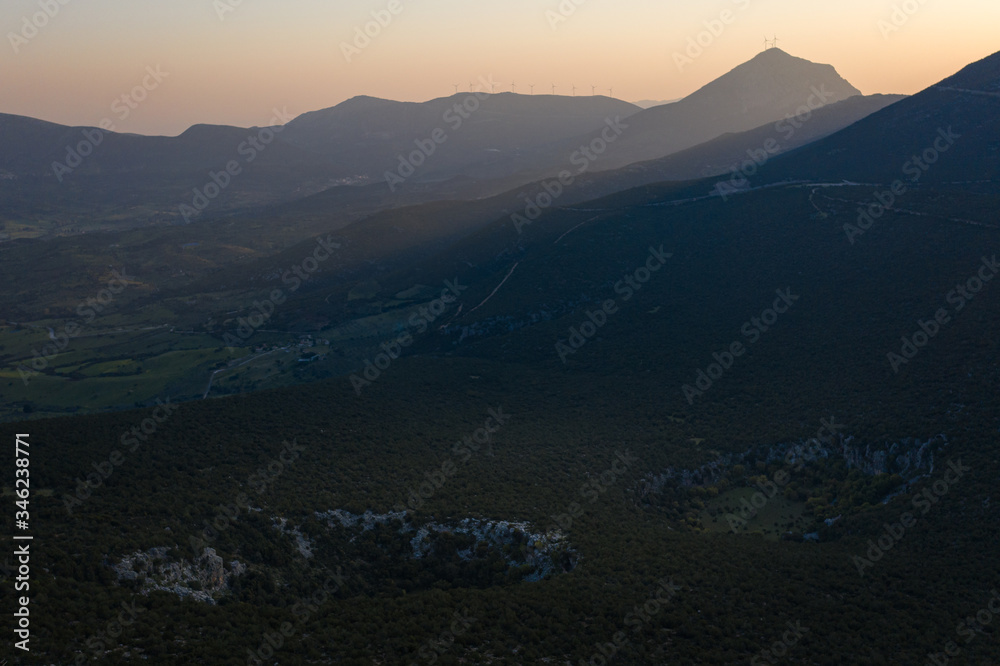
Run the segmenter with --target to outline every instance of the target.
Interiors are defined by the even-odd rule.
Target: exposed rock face
[[[870,445],[863,446],[854,444],[853,436],[844,438],[841,443],[841,452],[850,468],[858,468],[867,475],[896,474],[907,480],[932,473],[934,469],[934,451],[947,445],[947,438],[942,434],[924,441],[916,438],[906,438],[898,442],[874,446]]]
[[[313,557],[312,549],[313,545],[312,541],[301,532],[298,527],[288,527],[288,522],[286,518],[272,518],[274,527],[284,534],[289,534],[295,538],[298,552],[306,559]]]
[[[376,514],[369,510],[362,514],[357,515],[340,509],[336,509],[322,513],[318,512],[315,514],[317,518],[330,520],[335,518],[344,528],[353,528],[360,525],[364,531],[370,530],[377,524],[384,524],[394,521],[404,522],[406,511],[390,512],[383,514]]]
[[[140,592],[145,595],[154,590],[170,592],[182,597],[190,597],[198,601],[214,604],[217,597],[226,593],[233,578],[243,575],[247,569],[243,563],[233,560],[227,570],[221,557],[211,548],[205,548],[200,556],[193,562],[186,560],[172,561],[169,556],[169,547],[154,547],[145,552],[138,552],[125,556],[118,564],[112,565],[119,581],[127,580],[140,582]]]
[[[573,570],[579,557],[560,530],[540,532],[526,522],[492,521],[467,517],[457,522],[429,522],[418,526],[408,521],[406,512],[391,512],[379,515],[370,511],[357,515],[339,509],[315,514],[318,519],[325,520],[330,528],[343,528],[351,535],[351,543],[361,534],[372,529],[377,525],[399,524],[398,534],[409,536],[410,558],[420,561],[433,551],[436,538],[441,535],[466,535],[472,538],[471,546],[457,553],[462,560],[468,562],[485,550],[502,553],[508,569],[520,568],[525,572],[522,581],[537,581],[559,572]]]
[[[506,580],[532,582],[575,569],[579,556],[560,530],[538,531],[526,522],[496,521],[468,518],[456,521],[414,524],[406,512],[375,513],[371,511],[358,515],[342,510],[313,513],[325,526],[326,531],[350,551],[363,543],[365,533],[378,528],[401,548],[392,548],[385,553],[401,562],[419,562],[424,571],[433,572],[445,562],[457,572],[458,584],[466,584],[482,571],[484,562],[493,562],[497,568],[490,570],[490,575],[507,576]],[[164,546],[128,554],[111,566],[119,582],[132,581],[145,596],[154,591],[164,591],[211,605],[228,592],[234,579],[246,574],[248,566],[236,560],[226,562],[214,549],[206,547],[194,560],[174,559],[172,549]],[[271,523],[277,532],[294,538],[294,547],[303,558],[313,559],[315,544],[327,542],[316,534],[304,534],[301,526],[276,515]]]
[[[712,462],[696,469],[678,469],[671,467],[657,474],[648,472],[637,485],[636,492],[640,498],[659,493],[668,487],[690,487],[716,484],[734,465],[747,464],[759,460],[769,463],[784,461],[792,465],[802,460],[811,462],[821,458],[842,457],[850,469],[860,469],[865,475],[896,474],[908,483],[932,473],[934,469],[934,452],[948,445],[948,438],[942,434],[925,440],[911,437],[899,441],[876,444],[863,444],[856,442],[854,437],[839,435],[835,438],[766,447],[755,447],[741,454],[727,454]]]
[[[202,555],[196,562],[196,566],[201,575],[203,586],[210,590],[219,590],[225,583],[225,572],[223,566],[223,560],[215,553],[214,549],[206,548]]]

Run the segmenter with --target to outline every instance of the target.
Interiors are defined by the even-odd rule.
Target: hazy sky
[[[680,98],[759,53],[765,36],[777,35],[782,50],[816,62],[829,63],[864,93],[913,93],[1000,49],[1000,2],[994,0],[627,0],[138,0],[48,0],[0,0],[0,26],[5,37],[0,48],[0,112],[27,115],[65,124],[96,125],[108,117],[119,131],[174,135],[199,122],[247,126],[268,124],[275,106],[296,114],[333,105],[359,94],[417,102],[454,93],[453,83],[468,91],[469,82],[492,75],[508,91],[512,81],[523,94],[533,82],[536,95],[557,86],[557,94],[590,93],[592,84],[625,100]],[[388,24],[348,61],[341,48],[381,10]],[[681,69],[674,58],[727,9],[728,25],[701,36],[704,51]],[[111,103],[145,81],[151,88],[122,121],[124,105]],[[146,71],[157,66],[168,75],[158,83]],[[45,4],[58,9],[51,18],[40,12]],[[889,33],[895,5],[899,29]]]

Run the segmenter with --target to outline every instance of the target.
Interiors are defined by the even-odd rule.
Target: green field
[[[754,495],[760,492],[755,488],[739,488],[725,492],[704,503],[705,507],[700,514],[701,521],[706,531],[723,533],[734,531],[738,534],[746,534],[759,533],[772,540],[778,540],[783,533],[793,531],[801,534],[815,520],[806,514],[806,503],[788,500],[780,493],[771,498],[754,514],[747,518],[745,524],[740,520],[735,520],[731,523],[727,516],[741,516],[743,508],[741,500],[751,502]]]

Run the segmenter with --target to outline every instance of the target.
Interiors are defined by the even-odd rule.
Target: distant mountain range
[[[841,77],[832,66],[812,63],[775,48],[765,51],[681,100],[671,104],[652,107],[629,118],[627,131],[596,160],[593,169],[604,170],[665,156],[715,138],[724,133],[744,131],[791,116],[860,95],[860,91]],[[561,148],[546,147],[547,152],[568,155],[580,145],[586,145],[599,138],[597,134],[576,137]]]
[[[377,182],[389,171],[403,176],[414,149],[426,153],[416,142],[426,145],[434,130],[440,128],[442,141],[413,173],[414,181],[429,181],[461,175],[476,178],[496,178],[550,175],[568,167],[579,148],[599,139],[607,121],[620,120],[625,131],[591,162],[589,169],[604,170],[663,157],[729,133],[747,131],[765,124],[808,113],[862,94],[830,66],[816,64],[771,48],[680,101],[644,108],[602,96],[565,97],[546,95],[529,96],[506,93],[487,96],[480,104],[470,92],[414,105],[365,97],[353,99],[330,109],[305,114],[290,122],[281,138],[302,148],[358,167],[358,172]],[[467,119],[454,109],[467,103]]]
[[[383,284],[387,295],[419,283],[432,284],[456,273],[471,286],[469,300],[486,300],[515,263],[516,274],[485,307],[456,316],[451,325],[475,340],[497,336],[504,349],[532,356],[535,337],[511,333],[511,321],[525,320],[516,327],[532,328],[599,291],[600,275],[610,276],[627,261],[614,249],[643,243],[642,239],[681,238],[706,255],[697,266],[708,288],[693,278],[673,280],[687,291],[673,295],[658,291],[664,303],[700,304],[729,299],[711,280],[713,267],[738,259],[747,277],[759,266],[788,264],[792,276],[815,270],[838,275],[851,244],[843,229],[857,220],[857,208],[898,179],[906,179],[905,164],[931,147],[939,152],[901,211],[891,216],[908,224],[915,221],[935,239],[953,231],[997,226],[991,206],[997,199],[1000,91],[999,53],[914,96],[855,96],[817,110],[792,133],[772,122],[742,133],[729,134],[673,155],[583,177],[525,226],[513,223],[513,215],[526,215],[526,203],[545,191],[541,182],[525,185],[489,199],[386,212],[343,229],[339,236],[354,253],[347,271],[322,278],[325,287],[346,292],[345,278]],[[816,233],[835,249],[825,260],[810,249],[814,267],[787,258],[801,250],[783,234],[799,235],[819,224]],[[724,201],[716,195],[716,185],[749,160],[753,168],[738,171],[753,192]],[[915,267],[937,242],[907,236],[906,266]],[[781,148],[761,164],[753,163],[750,156],[773,142]],[[880,259],[865,254],[871,265],[852,264],[855,272],[875,271]],[[287,251],[277,265],[305,252],[309,242]],[[733,276],[724,283],[743,295],[749,288]],[[331,320],[346,316],[339,305],[329,309]],[[729,238],[743,238],[745,249],[729,243]],[[572,237],[570,253],[559,239]],[[437,350],[454,350],[451,338]],[[765,262],[751,252],[771,252]],[[949,141],[949,128],[962,137]],[[648,348],[624,343],[618,348]],[[883,268],[893,275],[904,268]],[[817,183],[814,192],[802,181]],[[671,223],[661,229],[660,216]]]
[[[155,287],[176,289],[182,282],[221,279],[216,272],[223,268],[227,284],[244,285],[275,262],[301,251],[294,243],[320,233],[338,233],[345,246],[338,265],[353,278],[362,279],[430,256],[496,221],[525,211],[525,201],[544,191],[538,178],[553,171],[537,165],[535,172],[516,170],[516,164],[496,178],[460,176],[427,181],[422,170],[393,192],[383,179],[368,185],[328,186],[338,169],[324,153],[333,145],[350,143],[351,135],[383,158],[366,157],[371,165],[387,157],[407,133],[390,133],[392,118],[405,118],[417,136],[432,136],[437,118],[473,96],[464,94],[419,105],[360,98],[292,120],[205,212],[218,223],[168,229],[144,235],[139,246],[127,235],[87,243],[54,241],[46,246],[22,245],[18,257],[36,265],[58,255],[60,265],[99,266],[126,260],[152,274],[169,275],[181,267],[183,279],[157,280]],[[0,117],[3,145],[19,148],[0,152],[2,163],[21,172],[0,180],[0,218],[7,218],[3,233],[8,239],[108,230],[181,221],[177,205],[191,202],[191,188],[204,189],[210,173],[239,155],[238,148],[254,130],[200,125],[175,138],[110,134],[81,168],[57,183],[45,161],[63,156],[66,144],[84,131],[11,115]],[[903,98],[896,96],[852,96],[795,118],[761,112],[769,120],[749,130],[717,134],[703,144],[609,171],[599,159],[585,173],[577,173],[555,204],[564,207],[666,181],[721,180],[767,147],[767,165],[751,178],[753,185],[786,177],[778,171],[779,156],[834,133]],[[456,147],[455,153],[434,152],[443,167],[467,159],[470,165],[498,137],[516,134],[524,145],[540,136],[528,122],[514,122],[516,109],[529,109],[554,138],[572,133],[618,109],[625,124],[648,112],[614,99],[514,95],[507,93],[486,98],[480,111],[494,119],[481,125],[466,123],[438,148]],[[43,283],[38,276],[4,301],[25,320],[46,308]],[[780,72],[816,67],[772,50],[768,56]],[[712,183],[687,185],[693,196],[705,196]],[[196,240],[198,258],[191,251],[175,256],[175,249]],[[559,113],[576,108],[572,121],[560,129]],[[236,257],[259,257],[259,266],[232,263]],[[504,158],[488,156],[482,172],[503,163]],[[12,281],[24,268],[19,262],[9,262]],[[767,62],[759,56],[747,71],[755,72]],[[721,90],[739,90],[731,75]],[[156,156],[147,165],[142,155]]]
[[[67,126],[0,113],[0,202],[6,227],[0,239],[189,221],[195,202],[205,203],[199,216],[216,216],[300,199],[337,188],[337,201],[358,203],[360,213],[444,198],[480,198],[580,166],[579,151],[594,142],[609,123],[621,123],[622,135],[586,165],[588,171],[602,171],[665,157],[729,133],[746,131],[815,108],[826,107],[860,94],[828,65],[817,65],[771,48],[681,101],[647,109],[608,97],[463,93],[422,103],[405,103],[360,96],[331,108],[307,113],[269,129],[198,125],[175,137],[152,137]],[[212,178],[234,160],[241,170],[214,198],[198,198],[197,192],[213,191]],[[815,123],[796,142],[837,129],[834,113],[825,124]],[[700,176],[712,167],[694,159],[681,159],[687,165],[698,164],[698,170],[664,171],[662,175]],[[41,230],[31,217],[40,213],[57,223]],[[856,109],[875,108],[889,98],[881,98]],[[842,117],[844,123],[858,119],[852,112]],[[262,136],[273,141],[252,147]]]
[[[424,146],[426,168],[421,168],[422,180],[438,175],[475,175],[474,171],[506,173],[490,166],[540,144],[576,136],[601,125],[606,117],[627,117],[641,110],[634,105],[602,96],[588,97],[469,93],[417,104],[358,96],[335,107],[298,116],[284,126],[273,127],[275,140],[255,149],[254,169],[285,168],[322,171],[355,184],[383,181],[385,172],[397,169],[400,154],[407,158]],[[247,139],[260,133],[259,127],[251,129],[214,125],[195,125],[177,137],[158,137],[110,132],[91,127],[70,127],[24,117],[0,113],[0,169],[9,175],[69,179],[76,175],[135,176],[136,171],[161,177],[223,168],[229,160],[248,158]],[[79,165],[72,164],[81,143],[93,144],[79,152],[83,155]],[[55,165],[62,163],[61,175]]]
[[[940,663],[963,635],[961,663],[1000,664],[991,621],[997,582],[997,430],[1000,425],[1000,263],[1000,52],[913,96],[861,95],[831,69],[770,49],[684,100],[642,111],[618,100],[496,94],[454,129],[437,126],[468,94],[414,105],[363,98],[289,121],[266,150],[191,224],[161,225],[175,207],[263,130],[198,126],[175,138],[112,135],[60,185],[48,164],[89,131],[9,116],[0,117],[0,218],[9,234],[94,224],[145,226],[37,240],[25,236],[0,243],[0,437],[31,445],[33,533],[40,545],[31,579],[42,610],[30,616],[45,663],[137,657],[152,663],[412,663],[417,655],[446,663],[582,663],[655,664],[810,663]],[[436,147],[401,185],[386,183],[383,171],[430,140]],[[137,622],[110,637],[120,603]],[[558,180],[587,149],[586,167]],[[15,576],[9,557],[0,578]]]
[[[905,98],[901,95],[860,95],[827,105],[813,112],[803,121],[783,119],[746,131],[726,133],[696,146],[656,159],[633,163],[620,168],[580,175],[561,200],[562,204],[584,200],[653,183],[668,181],[685,181],[718,176],[722,182],[742,177],[744,171],[757,170],[780,155],[800,148],[831,134]]]
[[[778,285],[790,286],[800,295],[806,324],[789,323],[760,362],[749,387],[715,392],[711,401],[723,415],[736,397],[767,386],[775,399],[770,408],[791,413],[781,402],[830,405],[856,390],[859,404],[837,409],[861,411],[875,404],[906,422],[909,402],[884,400],[884,393],[898,390],[934,404],[945,399],[971,404],[983,389],[971,368],[992,368],[995,387],[996,345],[986,340],[997,323],[996,309],[977,301],[976,315],[958,315],[948,341],[913,363],[912,375],[895,377],[885,352],[899,350],[900,336],[943,305],[947,291],[980,271],[997,271],[993,256],[1000,192],[1000,52],[919,93],[892,103],[855,97],[818,111],[809,132],[823,133],[848,111],[864,117],[846,127],[769,159],[750,180],[747,192],[726,200],[712,195],[718,178],[684,182],[658,182],[625,190],[630,177],[645,177],[641,169],[682,169],[685,158],[722,166],[746,146],[758,146],[775,135],[773,123],[743,134],[727,136],[655,162],[592,176],[593,197],[585,201],[574,192],[520,226],[508,214],[408,268],[372,275],[389,295],[416,282],[432,285],[455,276],[469,287],[465,302],[478,306],[458,313],[422,349],[425,353],[527,363],[560,376],[564,369],[600,382],[631,373],[669,409],[685,409],[679,388],[720,349]],[[606,300],[639,293],[616,282],[661,246],[672,255],[670,272],[642,287],[640,302],[615,325],[601,323],[592,341],[578,339],[564,366],[553,345],[588,319]],[[794,372],[802,373],[809,398],[786,391]],[[859,226],[859,212],[880,201],[881,213]],[[890,202],[887,193],[900,180],[907,188]],[[970,304],[953,297],[955,316]],[[858,104],[884,105],[867,116]],[[955,372],[956,357],[966,357],[963,373]],[[366,223],[344,230],[356,238]],[[528,187],[518,192],[532,197],[538,190]],[[616,178],[618,189],[601,181]]]
[[[489,177],[505,176],[523,169],[522,160],[540,146],[577,136],[601,126],[606,118],[629,117],[640,111],[638,106],[603,96],[575,97],[541,95],[463,93],[422,103],[404,103],[365,97],[354,98],[335,107],[302,115],[289,123],[281,139],[306,150],[319,154],[345,168],[349,166],[370,182],[387,181],[386,172],[394,173],[402,180],[408,179],[410,170],[421,181],[450,178],[454,176]]]

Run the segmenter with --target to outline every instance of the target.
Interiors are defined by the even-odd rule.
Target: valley
[[[913,95],[864,95],[833,69],[771,47],[678,101],[646,108],[611,98],[464,91],[418,104],[358,95],[334,107],[272,120],[266,128],[198,124],[175,138],[113,133],[61,185],[45,171],[64,141],[84,130],[19,116],[0,115],[0,224],[0,440],[30,442],[31,604],[32,653],[10,656],[12,663],[440,664],[924,664],[966,627],[965,664],[996,663],[995,627],[958,624],[991,600],[998,540],[997,443],[1000,436],[1000,311],[995,278],[1000,181],[1000,53],[974,63]],[[262,140],[251,161],[238,148],[250,135]],[[18,580],[14,560],[0,566],[2,585]],[[27,529],[7,511],[8,534]],[[4,497],[20,496],[10,479],[2,483]]]

